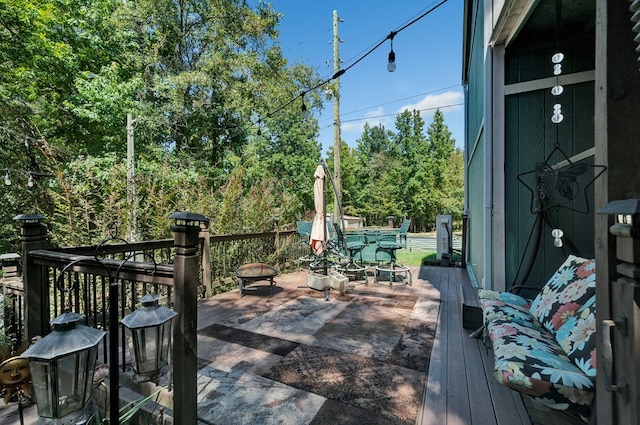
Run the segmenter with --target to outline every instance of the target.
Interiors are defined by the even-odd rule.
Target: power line
[[[351,122],[364,121],[372,119],[385,118],[387,117],[400,115],[403,112],[399,112],[395,113],[383,114],[375,116],[369,116],[360,118],[356,118],[345,120],[340,119],[342,123]],[[462,102],[453,104],[438,106],[416,110],[413,111],[422,112],[430,111],[434,110],[450,108],[464,105]],[[334,125],[333,123],[328,125],[321,128],[322,129],[328,128]]]
[[[391,32],[384,38],[360,56],[352,63],[336,72],[331,76],[312,87],[302,91],[296,96],[267,114],[266,113],[265,118],[269,118],[293,103],[299,98],[303,100],[303,108],[305,107],[304,102],[304,97],[306,94],[324,86],[343,75],[349,70],[368,56],[388,40],[392,40],[399,33],[414,24],[428,15],[447,2],[449,0],[441,0],[441,1],[418,16],[409,22],[405,24],[396,30]],[[258,125],[262,120],[263,119],[258,119]]]
[[[422,96],[426,96],[432,94],[459,87],[461,85],[458,84],[450,86],[418,94],[402,98],[385,102],[379,104],[373,105],[355,110],[341,114],[341,117],[364,111],[373,109],[378,107],[400,102]],[[331,118],[327,118],[320,121],[321,122],[331,120]]]
[[[345,68],[345,72],[362,60],[371,53],[381,46],[384,42],[393,38],[399,33],[434,11],[449,0],[443,0],[434,6],[425,8],[422,13],[419,12],[413,16],[416,18],[410,18],[396,30],[391,32],[385,37],[377,42],[370,45],[369,47],[362,50],[351,58],[345,61],[345,63],[352,63],[347,67]]]

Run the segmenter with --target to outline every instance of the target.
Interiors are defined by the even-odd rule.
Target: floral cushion
[[[576,311],[595,295],[595,261],[581,258],[570,255],[545,285],[533,301],[530,310],[531,314],[546,328],[552,332],[556,332],[569,318],[567,311]]]
[[[523,325],[536,327],[540,325],[534,317],[529,312],[528,308],[516,305],[506,303],[500,300],[482,299],[481,298],[480,303],[483,313],[483,322],[486,326],[493,321],[500,319],[503,320],[510,320]]]
[[[581,307],[574,312],[567,309],[563,309],[563,314],[567,317],[563,324],[556,333],[555,337],[562,349],[566,352],[568,356],[585,374],[595,379],[596,373],[596,320],[595,316],[596,300],[594,295]]]
[[[552,408],[577,414],[585,418],[590,416],[590,406],[595,393],[595,380],[587,375],[570,359],[551,333],[543,328],[534,328],[503,320],[496,320],[488,324],[488,329],[494,350],[494,377],[500,383],[513,389],[537,398],[542,403]]]
[[[516,305],[522,307],[529,308],[532,301],[513,293],[507,292],[502,292],[491,290],[479,290],[479,296],[480,300],[490,300],[501,301],[507,304]]]

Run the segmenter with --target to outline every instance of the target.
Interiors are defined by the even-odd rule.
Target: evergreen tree
[[[456,147],[448,127],[444,122],[444,114],[438,109],[434,115],[433,121],[427,131],[429,146],[428,152],[430,165],[428,172],[428,178],[433,187],[424,199],[428,203],[425,212],[426,216],[431,223],[435,223],[436,216],[440,214],[451,214],[457,219],[462,217],[462,174],[463,166],[461,152]]]

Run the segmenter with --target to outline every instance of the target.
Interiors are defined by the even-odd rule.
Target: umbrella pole
[[[324,274],[326,276],[328,275],[327,254],[327,242],[328,240],[326,216],[326,180],[323,176],[322,181],[323,203],[323,215],[322,219],[324,236],[323,240],[325,241],[325,246],[324,246],[322,258]],[[326,164],[322,166],[326,168]]]
[[[321,164],[325,172],[325,175],[328,175],[330,179],[334,192],[334,194],[338,193],[335,182],[326,162],[324,158],[321,158]],[[344,230],[346,230],[346,225],[344,221],[344,217],[342,211],[341,201],[337,195],[334,197],[338,207],[337,209],[339,213],[340,217],[339,216],[341,228],[343,231],[343,238],[344,236]],[[325,218],[326,216],[326,190],[325,192]],[[344,240],[340,242],[342,242],[344,247]],[[324,186],[324,179],[323,184]]]

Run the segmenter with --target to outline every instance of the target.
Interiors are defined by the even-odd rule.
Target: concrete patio
[[[206,301],[198,309],[198,356],[201,360],[198,416],[202,423],[224,424],[336,424],[414,424],[418,415],[425,386],[431,348],[435,334],[439,304],[438,293],[429,282],[416,279],[411,287],[400,279],[390,287],[388,281],[366,286],[363,281],[352,281],[346,295],[332,290],[329,302],[324,300],[324,293],[306,288],[306,271],[278,276],[276,292],[270,298],[267,286],[259,289],[259,294],[240,297],[236,290]]]
[[[269,295],[268,282],[257,282],[248,287],[254,292],[241,298],[238,289],[203,301],[198,308],[198,357],[200,362],[198,380],[198,418],[202,424],[322,424],[327,423],[414,424],[419,413],[438,314],[439,301],[437,292],[429,282],[418,279],[410,286],[398,276],[393,286],[387,281],[365,285],[363,281],[352,281],[346,294],[331,290],[329,301],[325,301],[323,292],[306,288],[306,271],[278,275],[273,295]],[[19,424],[18,405],[0,405],[0,418],[3,424]],[[24,408],[24,424],[35,423],[37,416],[35,404]],[[180,365],[175,365],[175,373],[179,373]]]

